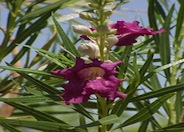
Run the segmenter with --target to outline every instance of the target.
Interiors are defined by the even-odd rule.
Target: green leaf
[[[79,126],[76,128],[80,127],[79,128],[94,127],[95,126],[106,125],[115,124],[113,123],[119,122],[120,119],[115,115],[110,115],[108,116],[107,116],[98,120],[99,121],[95,121],[91,123],[85,125]]]
[[[180,83],[182,84],[179,84],[171,86],[166,87],[152,92],[149,92],[145,94],[143,94],[139,96],[131,98],[130,101],[135,101],[148,99],[157,97],[169,94],[171,93],[180,91],[184,89],[184,83]]]
[[[79,13],[71,13],[69,14],[68,14],[60,16],[54,17],[58,20],[57,21],[61,23],[62,22],[68,21],[72,19],[74,19],[79,17]],[[49,25],[53,25],[54,24],[53,20],[51,20],[48,22]]]
[[[52,45],[56,38],[56,32],[55,30],[51,38],[43,45],[41,49],[45,50],[46,51],[50,50],[49,49]],[[43,56],[39,56],[38,53],[33,59],[30,64],[30,68],[31,67],[37,63],[39,63],[41,61],[42,57]]]
[[[36,96],[32,95],[32,96],[19,97],[15,98],[0,98],[0,101],[7,102],[49,102],[53,101],[53,98],[55,98],[54,102],[55,101],[60,101],[61,100],[60,97],[56,96],[51,96],[53,97],[47,96],[42,96],[44,95],[40,96]]]
[[[7,48],[6,46],[6,50],[2,52],[0,49],[0,51],[3,53],[1,54],[0,55],[0,60],[11,52],[12,52],[12,51],[17,45],[18,44],[22,43],[22,42],[28,38],[33,34],[34,34],[44,28],[47,24],[45,21],[49,18],[51,14],[46,14],[44,15],[37,20],[37,21],[32,24],[27,28],[18,35],[20,36],[16,36],[16,37],[11,43]]]
[[[31,12],[30,12],[21,18],[19,21],[23,21],[28,20],[34,18],[35,18],[49,12],[60,7],[61,6],[65,3],[71,0],[64,0],[60,1],[60,0],[52,4],[47,4],[49,5],[41,8],[39,8],[37,9]]]
[[[150,120],[146,120],[142,122],[139,128],[138,132],[146,132],[148,127],[149,121]]]
[[[48,76],[53,76],[51,74],[40,70],[33,70],[29,68],[18,68],[11,66],[0,66],[0,69],[2,69],[14,71],[22,73],[30,73],[39,75]]]
[[[177,21],[176,27],[175,38],[178,43],[178,40],[181,34],[182,34],[181,31],[182,33],[182,28],[184,21],[184,14],[183,16],[184,12],[184,1],[181,0],[181,2],[178,14],[177,19],[176,23]]]
[[[32,128],[40,130],[54,132],[61,132],[62,130],[66,130],[76,132],[73,128],[72,126],[64,124],[51,122],[45,121],[34,121],[22,120],[12,119],[8,119],[0,118],[0,123],[6,123],[8,124],[17,126],[24,127]]]
[[[133,82],[135,83],[135,86],[138,86],[140,82],[140,78],[141,76],[140,76],[140,73],[138,69],[139,69],[137,64],[137,58],[139,58],[137,57],[136,53],[134,54],[134,58],[133,58],[133,71],[135,72],[133,74],[134,74],[134,79]],[[128,89],[128,88],[127,88]],[[128,90],[127,91],[128,91]]]
[[[54,117],[55,116],[51,116],[51,115],[44,112],[39,111],[35,109],[34,109],[31,107],[17,103],[13,102],[5,102],[8,104],[20,110],[24,111],[24,112],[33,116],[38,120],[40,121],[44,121],[57,122],[62,124],[66,124],[64,125],[68,124],[63,121],[59,119]]]
[[[16,62],[22,58],[23,56],[29,49],[24,47],[24,48],[21,49],[18,53],[13,59],[11,63],[12,64],[16,63]],[[26,45],[30,45],[33,44],[33,43],[37,37],[39,35],[36,33],[32,35],[26,43]]]
[[[0,125],[2,126],[11,132],[22,132],[20,131],[13,126],[9,124],[4,123]]]
[[[129,102],[127,98],[124,100],[120,100],[116,101],[115,105],[113,106],[111,114],[116,114],[117,116],[121,116],[121,114],[122,114],[125,109],[126,111],[127,106]]]
[[[155,4],[157,8],[156,9],[158,13],[158,14],[162,15],[162,18],[165,19],[166,17],[166,15],[162,5],[156,0],[155,0]]]
[[[184,123],[182,122],[180,123],[176,123],[178,124],[171,125],[167,127],[162,128],[154,131],[155,132],[183,132],[184,128]]]
[[[80,126],[82,126],[86,124],[86,121],[84,116],[80,114],[79,116],[81,117],[79,117],[80,121]],[[87,132],[87,128],[84,128],[86,132]]]
[[[156,0],[149,0],[148,11],[148,16],[150,25],[154,30],[158,30],[157,22],[156,21],[157,19],[155,15],[155,4]],[[159,44],[159,36],[158,35],[154,35],[153,37],[155,40],[156,44]]]
[[[54,17],[53,15],[53,20],[55,24],[57,30],[59,34],[59,35],[63,41],[63,44],[69,52],[70,52],[74,55],[80,57],[80,53],[76,50],[76,48],[72,42],[71,43],[70,37],[69,39],[67,33],[66,35],[64,31],[57,21]]]
[[[53,62],[59,66],[63,68],[66,68],[66,65],[64,64],[73,64],[73,61],[72,61],[63,55],[59,53],[60,54],[56,54],[43,49],[36,48],[31,46],[25,45],[22,46],[30,48],[34,50],[40,55],[46,58],[52,62]]]
[[[143,79],[141,79],[142,82],[140,83],[142,83],[146,80],[154,75],[154,74],[164,70],[171,67],[176,65],[181,64],[184,62],[184,59],[180,59],[182,60],[179,60],[175,62],[170,63],[162,66],[155,69],[151,72],[145,76],[144,75]]]
[[[49,85],[45,83],[44,82],[37,79],[29,75],[24,73],[18,72],[19,74],[25,78],[31,83],[35,85],[42,90],[50,94],[61,94],[61,91],[60,91]]]
[[[93,122],[94,120],[93,116],[91,116],[89,112],[80,104],[74,104],[73,103],[74,107],[73,109],[77,112],[78,112],[88,118],[92,120]]]
[[[123,64],[121,65],[120,70],[118,76],[118,78],[120,78],[124,77],[123,74],[126,73],[127,67],[128,69],[129,59],[131,54],[132,48],[132,46],[127,46],[124,50],[124,51],[121,56],[122,56],[121,60],[123,60]]]
[[[117,115],[111,115],[107,116],[99,120],[99,121],[102,125],[106,125],[113,124],[117,122],[119,122],[120,119],[119,118]]]
[[[139,72],[140,72],[140,77],[143,77],[147,71],[147,70],[149,67],[152,61],[154,55],[154,51],[150,51],[147,59],[143,66],[141,68]]]
[[[146,83],[147,81],[149,86],[150,84],[152,88],[151,89],[153,90],[157,90],[161,88],[161,85],[159,79],[158,74],[155,74],[151,76],[149,80],[146,80]],[[148,74],[153,71],[155,67],[153,63],[152,63],[149,68],[149,73]],[[145,82],[144,83],[145,85]]]
[[[164,29],[165,27],[166,31],[160,35],[160,44],[158,45],[159,49],[159,51],[161,59],[162,64],[165,65],[170,63],[171,53],[170,42],[170,38],[169,40],[170,36],[169,37],[170,33],[170,24],[173,22],[171,22],[173,14],[175,8],[174,5],[173,5],[170,10],[168,15],[166,17],[165,22],[163,26]],[[168,81],[171,81],[169,80],[170,78],[170,68],[166,69],[164,71]]]
[[[166,95],[158,99],[144,108],[142,109],[137,113],[131,117],[123,123],[122,123],[116,128],[121,128],[126,126],[129,125],[142,121],[146,120],[153,116],[154,113],[158,111],[158,110],[168,98],[172,97],[174,95],[168,94],[170,95]]]
[[[124,92],[128,95],[127,96],[124,100],[119,99],[121,100],[116,101],[116,102],[112,109],[111,114],[116,114],[117,116],[121,116],[121,114],[122,114],[125,109],[126,111],[127,105],[128,105],[130,101],[129,100],[135,93],[137,89],[140,84],[140,75],[138,69],[137,63],[136,61],[137,59],[135,54],[133,62],[133,66],[131,66],[132,69],[131,69],[133,72],[132,77],[133,75],[132,81],[131,79],[130,83]],[[130,65],[128,66],[130,67]]]

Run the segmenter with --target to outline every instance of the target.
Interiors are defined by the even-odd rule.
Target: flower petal
[[[126,96],[127,95],[119,92],[118,93],[118,88],[122,80],[119,79],[112,75],[113,76],[111,76],[107,78],[98,78],[95,80],[91,80],[86,83],[86,87],[84,89],[84,93],[89,94],[97,94],[101,96],[101,97],[105,97],[111,100],[113,100],[118,97],[124,99]]]
[[[133,21],[132,23],[128,22],[121,21],[117,21],[117,23],[109,25],[112,29],[116,29],[117,30],[116,35],[118,36],[119,40],[120,41],[115,44],[115,45],[120,46],[127,46],[131,45],[136,42],[137,42],[136,39],[137,37],[147,35],[154,35],[160,33],[165,32],[165,29],[161,28],[161,29],[157,31],[153,31],[153,29],[151,28],[144,28],[140,26],[139,27],[139,22],[137,21]]]
[[[63,94],[61,94],[61,97],[65,100],[65,104],[67,104],[67,105],[71,103],[77,104],[88,101],[90,94],[83,94],[83,88],[85,84],[84,82],[80,82],[76,80],[72,80],[74,81],[71,81],[67,84],[63,86],[65,90]]]

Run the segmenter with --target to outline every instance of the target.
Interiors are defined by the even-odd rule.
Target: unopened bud
[[[109,33],[110,29],[109,29],[108,25],[101,25],[97,27],[96,26],[96,31],[101,34],[105,34]]]
[[[119,41],[119,39],[114,35],[110,36],[109,35],[107,39],[106,42],[107,40],[107,44],[110,48],[111,47]]]
[[[89,6],[90,7],[97,10],[98,9],[100,8],[100,5],[92,3],[90,3]]]
[[[105,16],[106,16],[107,19],[112,13],[112,10],[105,10],[103,14]]]
[[[92,32],[89,27],[82,25],[73,25],[73,31],[76,33],[86,35],[91,35]]]
[[[79,16],[81,19],[88,20],[92,21],[93,19],[93,15],[91,13],[85,12],[81,12],[80,14],[79,12]]]
[[[91,58],[95,58],[99,57],[99,49],[98,45],[94,44],[96,43],[88,42],[90,43],[85,43],[81,44],[78,48],[79,52],[81,52],[83,54],[87,55]]]
[[[116,0],[106,0],[106,3],[112,3]]]
[[[110,29],[110,32],[109,30],[108,35],[114,35],[117,31],[117,29]]]
[[[99,33],[95,30],[94,30],[91,35],[93,37],[98,37],[99,35]]]

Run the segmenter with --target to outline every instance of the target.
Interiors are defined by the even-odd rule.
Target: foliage
[[[165,28],[166,32],[158,35],[146,37],[142,40],[131,46],[119,47],[115,47],[110,56],[111,61],[116,61],[120,60],[124,62],[116,69],[119,73],[116,77],[125,79],[119,90],[128,95],[125,100],[119,99],[115,100],[111,109],[106,117],[98,118],[97,108],[99,104],[93,98],[87,102],[78,104],[65,105],[59,95],[64,91],[59,87],[65,83],[65,79],[49,74],[56,69],[63,69],[74,66],[76,56],[82,56],[77,49],[78,36],[71,31],[71,23],[80,23],[78,10],[84,10],[88,12],[93,12],[88,8],[86,0],[39,0],[35,1],[15,0],[8,0],[0,2],[8,12],[6,20],[6,28],[0,27],[2,34],[0,48],[0,67],[1,71],[0,82],[1,101],[15,108],[12,113],[10,112],[8,117],[1,113],[0,123],[4,130],[8,130],[12,132],[17,132],[24,131],[25,127],[30,129],[54,132],[60,131],[73,132],[98,131],[98,127],[106,126],[108,131],[118,132],[121,131],[135,131],[142,132],[151,131],[155,132],[159,131],[180,132],[184,130],[183,126],[184,116],[183,104],[184,74],[184,48],[183,43],[184,33],[184,0],[176,0],[172,5],[163,0],[148,0],[148,12],[149,26],[157,30],[161,27]],[[47,31],[52,33],[46,41],[47,42],[41,44],[42,40],[42,34]],[[126,2],[123,0],[116,0],[117,6],[114,7],[114,11],[118,12],[118,7]],[[68,24],[68,29],[61,25],[59,20]],[[62,14],[66,10],[72,13],[68,15]],[[85,3],[81,6],[81,2]]]

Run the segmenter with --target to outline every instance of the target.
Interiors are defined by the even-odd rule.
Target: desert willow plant
[[[24,131],[25,127],[43,131],[56,132],[125,132],[166,131],[182,131],[184,123],[182,106],[184,71],[183,67],[184,57],[182,46],[183,34],[183,0],[178,0],[179,11],[173,7],[175,6],[167,7],[162,0],[148,0],[148,14],[151,28],[147,28],[141,27],[138,21],[126,22],[120,18],[118,21],[114,22],[109,19],[118,5],[125,2],[122,0],[61,0],[56,1],[48,0],[31,1],[7,0],[6,3],[9,13],[8,17],[7,31],[1,45],[0,60],[3,61],[6,56],[10,54],[17,45],[20,50],[15,55],[12,61],[5,66],[0,65],[0,69],[15,71],[19,76],[15,78],[5,77],[0,83],[0,89],[2,94],[0,100],[11,106],[9,117],[5,117],[5,114],[1,114],[0,121],[0,125],[12,132],[17,132]],[[75,24],[71,26],[68,35],[59,23],[61,16],[56,11],[60,9],[72,7],[81,9],[81,1],[83,10],[86,3],[87,5],[85,11],[76,14],[91,26]],[[40,48],[32,45],[36,38],[42,38],[42,29],[50,27],[53,26],[53,36]],[[18,89],[18,96],[11,98],[4,98],[4,95],[16,86]],[[22,63],[22,69],[14,66],[23,56],[26,57],[26,64]],[[38,53],[32,60],[30,56],[30,49]],[[33,66],[48,64],[38,69]],[[172,47],[169,39],[173,37],[174,41]],[[58,54],[57,43],[62,48]],[[175,15],[177,18],[176,26],[171,25],[176,21]],[[62,40],[56,39],[56,33]],[[16,36],[10,41],[10,35]],[[143,37],[138,41],[139,35]],[[65,23],[69,22],[67,17]],[[176,34],[172,35],[174,29]],[[49,24],[45,22],[49,19]],[[78,43],[74,45],[76,39]],[[72,37],[73,33],[77,36]],[[39,46],[40,42],[35,45]]]
[[[119,88],[124,78],[118,78],[116,75],[119,73],[115,70],[119,65],[123,65],[121,60],[116,61],[114,62],[110,60],[110,56],[114,46],[130,46],[134,44],[138,36],[149,35],[153,35],[164,32],[166,30],[162,29],[158,31],[154,31],[150,28],[144,28],[140,26],[138,21],[131,22],[127,22],[120,20],[115,23],[110,24],[108,19],[112,13],[112,9],[115,4],[115,0],[88,0],[89,4],[89,8],[93,11],[91,12],[83,12],[79,14],[80,18],[89,22],[91,26],[89,27],[82,25],[73,25],[73,31],[78,34],[81,34],[81,38],[85,40],[84,43],[81,43],[78,48],[79,52],[85,57],[77,57],[76,60],[75,66],[66,69],[53,71],[51,74],[61,76],[69,82],[63,85],[64,93],[60,95],[64,101],[66,105],[72,104],[79,104],[88,101],[92,97],[96,100],[97,106],[97,111],[98,119],[102,119],[108,117],[114,105],[114,100],[118,98],[124,100],[129,94],[124,94],[122,89],[120,90]],[[106,132],[110,130],[111,126],[105,125],[99,125],[99,132]],[[90,96],[94,94],[96,96]]]

